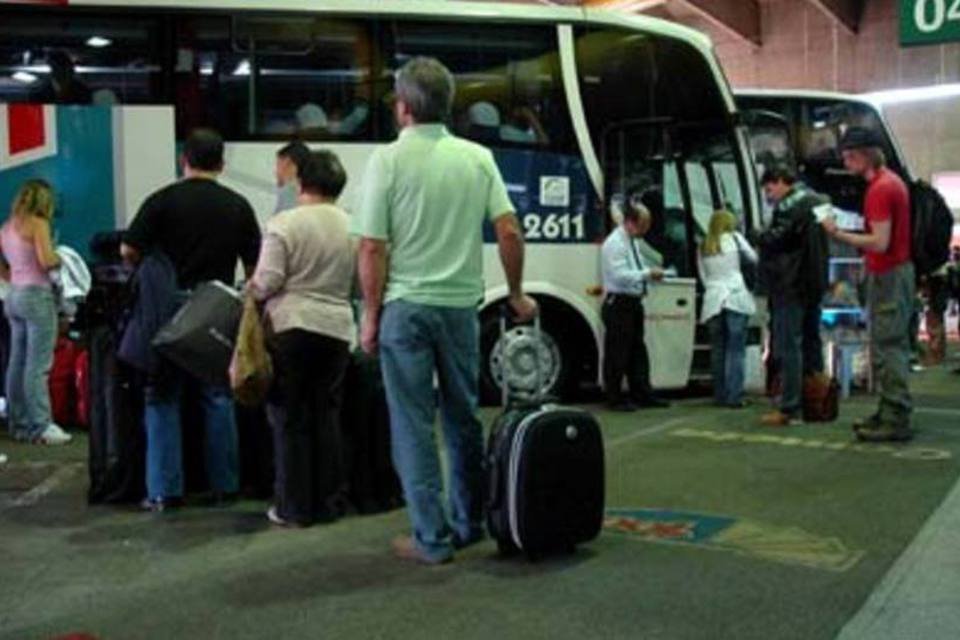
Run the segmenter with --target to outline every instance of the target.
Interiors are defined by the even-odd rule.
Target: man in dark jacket
[[[138,263],[151,252],[160,251],[170,258],[176,273],[177,286],[182,297],[202,283],[215,280],[230,284],[234,282],[238,262],[242,263],[249,277],[258,259],[261,234],[254,212],[245,198],[217,182],[224,167],[224,142],[217,132],[207,129],[192,131],[185,142],[181,159],[184,171],[183,179],[152,194],[145,200],[125,236],[120,252],[129,263]],[[197,384],[203,398],[206,433],[205,443],[207,471],[215,503],[228,499],[238,491],[237,430],[232,397],[228,386],[204,383],[190,377],[190,373],[178,369],[173,374],[160,369],[146,381],[144,418],[147,437],[147,496],[141,506],[147,511],[161,511],[181,505],[184,487],[181,441],[180,403],[186,384]]]
[[[822,207],[830,207],[829,200],[798,183],[795,175],[789,168],[777,167],[766,171],[761,180],[766,197],[775,205],[771,226],[757,236],[757,242],[761,251],[761,263],[768,285],[773,323],[773,339],[774,353],[781,365],[782,392],[778,410],[763,416],[762,422],[769,426],[786,426],[800,423],[802,382],[803,376],[823,371],[823,350],[820,335],[821,302],[828,286],[828,270],[829,248],[827,236],[818,221],[817,211]]]

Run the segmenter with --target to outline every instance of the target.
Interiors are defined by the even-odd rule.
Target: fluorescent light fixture
[[[19,67],[18,71],[26,72],[30,74],[49,74],[51,70],[49,65],[45,64],[38,64],[34,65],[24,65]]]
[[[104,37],[98,36],[91,36],[86,42],[87,45],[91,47],[98,48],[108,47],[112,44],[112,40]]]
[[[640,13],[666,4],[668,0],[609,0],[605,2],[595,3],[589,6],[608,10],[632,13]]]
[[[232,73],[232,75],[237,76],[249,76],[251,72],[251,68],[249,60],[245,59],[238,63],[238,64]]]
[[[38,80],[37,76],[33,74],[26,71],[18,71],[12,74],[12,78],[17,81],[26,84],[30,84]]]
[[[863,97],[880,106],[934,100],[960,96],[960,83],[954,83],[912,88],[866,93]]]

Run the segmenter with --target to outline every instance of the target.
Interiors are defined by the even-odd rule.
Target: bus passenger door
[[[697,288],[689,245],[689,226],[676,172],[670,170],[671,160],[669,137],[660,123],[630,124],[607,132],[602,153],[608,207],[612,226],[621,222],[623,208],[631,203],[644,205],[652,214],[652,227],[638,245],[645,264],[675,270],[676,276],[651,285],[644,303],[645,313],[645,342],[649,352],[651,383],[655,389],[675,389],[685,387],[689,381],[693,358],[696,326],[696,302]]]
[[[644,303],[645,311],[645,335],[651,366],[651,384],[656,389],[675,389],[684,387],[688,384],[694,353],[694,341],[696,326],[696,280],[689,278],[668,278],[652,287]]]

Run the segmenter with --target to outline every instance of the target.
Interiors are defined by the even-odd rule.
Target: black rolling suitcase
[[[341,415],[341,428],[343,439],[345,471],[348,487],[348,498],[359,513],[369,514],[392,510],[404,505],[401,485],[392,463],[390,421],[380,365],[377,359],[358,351],[352,354],[345,376],[344,385],[344,397]]]
[[[503,555],[523,551],[531,561],[549,552],[573,552],[578,544],[592,540],[599,534],[603,520],[605,484],[604,451],[602,436],[598,422],[590,413],[576,408],[564,407],[538,400],[525,402],[510,402],[509,376],[504,375],[503,396],[505,409],[492,428],[485,460],[488,482],[487,522],[489,531]],[[501,322],[502,335],[506,322],[504,318]]]
[[[143,427],[143,386],[139,374],[116,357],[116,337],[110,328],[102,326],[92,330],[90,337],[90,410],[88,470],[89,474],[88,503],[101,504],[135,502],[145,496],[145,435]]]

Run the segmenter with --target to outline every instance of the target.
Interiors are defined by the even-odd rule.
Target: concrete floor
[[[948,499],[960,473],[960,378],[936,368],[915,376],[917,441],[904,446],[852,445],[848,422],[871,411],[871,398],[855,398],[843,404],[839,422],[772,431],[758,426],[755,419],[767,407],[760,401],[745,411],[716,410],[702,400],[684,400],[670,410],[616,416],[598,410],[606,438],[608,525],[601,537],[575,555],[532,564],[498,558],[490,541],[460,554],[453,564],[436,568],[412,566],[392,558],[387,550],[390,538],[406,529],[405,512],[345,519],[336,524],[294,531],[269,528],[260,502],[244,501],[226,509],[188,508],[174,514],[146,515],[130,509],[85,506],[85,441],[57,449],[16,444],[0,436],[0,450],[11,458],[0,472],[0,638],[49,638],[80,631],[101,638],[639,638],[834,638],[848,623],[844,638],[868,638],[878,610],[925,600],[924,589],[960,589],[958,565],[940,563],[939,577],[902,592],[891,590],[932,560],[916,561],[916,537],[922,550],[941,545],[936,523],[956,523],[960,499]],[[950,637],[934,626],[923,638]]]

